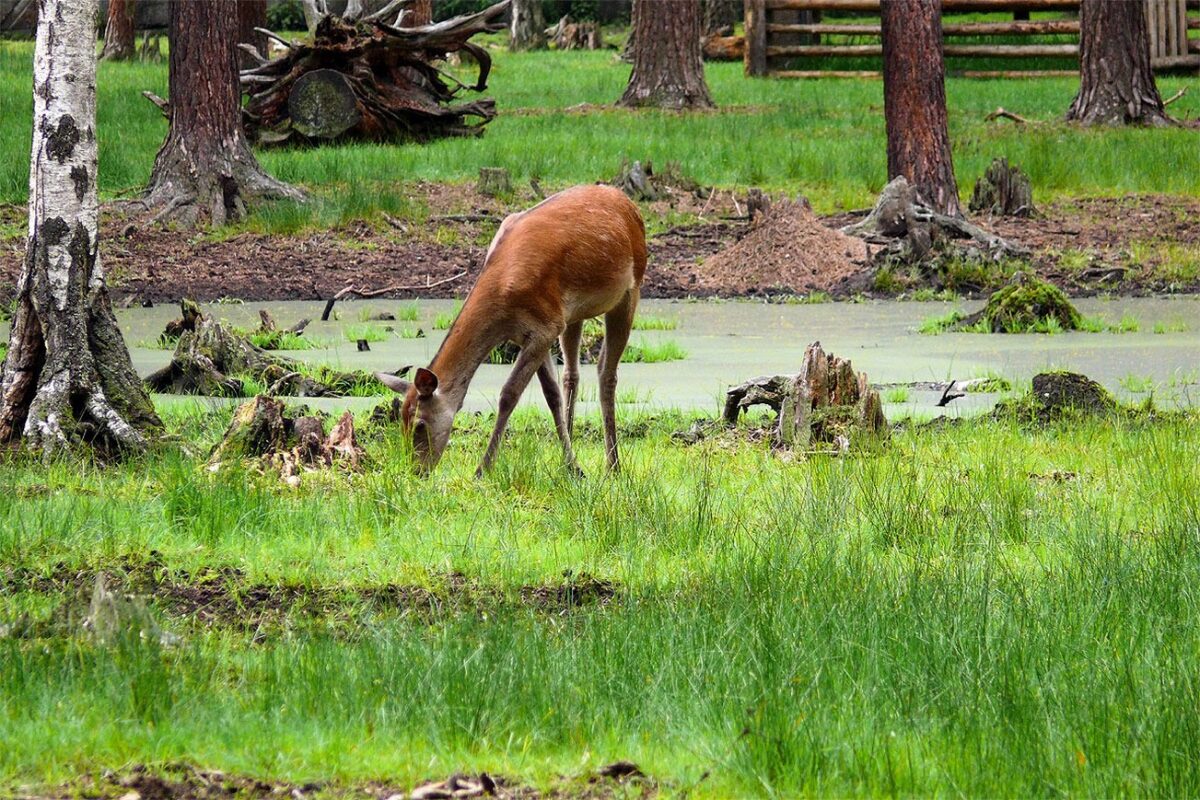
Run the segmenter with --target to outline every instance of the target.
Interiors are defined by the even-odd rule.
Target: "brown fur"
[[[436,391],[428,392],[428,375],[424,394],[406,384],[402,416],[406,430],[424,420],[431,440],[418,448],[418,455],[427,468],[436,463],[447,440],[453,415],[460,407],[473,374],[493,347],[509,340],[522,347],[522,354],[502,392],[497,426],[480,470],[489,466],[513,406],[536,370],[559,430],[568,464],[575,467],[569,437],[578,377],[578,326],[588,318],[606,315],[606,335],[615,352],[601,359],[601,403],[605,418],[607,448],[610,467],[617,465],[613,396],[616,380],[616,365],[627,340],[645,271],[647,255],[644,224],[636,206],[616,188],[596,185],[570,188],[523,212],[506,217],[490,245],[483,270],[429,368]],[[564,387],[567,391],[566,417],[549,356],[550,343],[564,336]]]

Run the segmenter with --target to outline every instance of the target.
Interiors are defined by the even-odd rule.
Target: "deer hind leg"
[[[568,324],[561,337],[560,342],[563,360],[562,388],[565,395],[566,428],[569,435],[573,435],[573,422],[579,383],[579,369],[580,349],[583,325],[583,321]]]
[[[615,403],[618,367],[629,338],[638,299],[635,290],[630,290],[618,305],[605,315],[605,337],[598,364],[599,382],[599,397],[604,426],[607,466],[614,471],[619,469],[615,412]]]
[[[579,467],[571,444],[571,433],[564,415],[563,398],[557,379],[553,354],[548,350],[542,365],[538,368],[537,373],[542,389],[551,412],[562,446],[565,468],[576,477],[582,476],[582,471]]]
[[[548,356],[552,339],[535,340],[531,339],[526,341],[513,368],[500,393],[496,423],[482,461],[476,472],[478,478],[491,467],[509,419],[516,405],[534,375]]]

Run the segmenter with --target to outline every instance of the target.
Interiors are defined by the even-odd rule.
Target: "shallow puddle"
[[[681,409],[716,412],[727,386],[758,375],[795,372],[806,344],[819,340],[827,351],[848,358],[875,383],[933,382],[998,374],[1019,385],[1043,369],[1072,369],[1093,377],[1125,399],[1141,400],[1152,392],[1158,406],[1200,405],[1200,296],[1166,298],[1083,299],[1076,302],[1082,314],[1114,324],[1123,318],[1137,320],[1137,332],[992,335],[959,333],[930,336],[916,332],[922,321],[957,308],[970,313],[980,302],[932,303],[884,301],[806,305],[772,305],[744,301],[702,302],[646,300],[639,306],[639,316],[677,321],[674,330],[635,330],[631,342],[674,340],[688,353],[684,361],[623,364],[618,397],[625,407]],[[304,335],[327,346],[288,355],[349,369],[388,370],[429,363],[446,331],[433,329],[436,317],[454,312],[455,302],[444,300],[412,301],[380,300],[339,302],[335,321],[319,322],[324,303],[309,301],[208,305],[206,312],[246,328],[257,327],[259,308],[267,308],[282,327],[306,317],[314,319]],[[178,315],[177,307],[165,305],[149,309],[122,309],[117,312],[139,372],[145,374],[165,364],[171,353],[151,346],[167,321]],[[492,409],[510,366],[482,365],[467,400],[467,411]],[[888,403],[889,415],[908,412],[934,415],[940,392],[911,390],[905,403]],[[990,407],[996,396],[974,393],[951,404],[948,413],[961,414]],[[308,401],[325,408],[367,408],[379,402],[374,397]],[[585,412],[595,406],[595,369],[584,366],[581,396]],[[387,337],[359,353],[351,338],[367,327]],[[417,320],[368,321],[381,311],[397,315],[415,305]],[[528,391],[523,402],[542,405],[540,390]],[[427,334],[421,339],[401,337],[420,328]]]

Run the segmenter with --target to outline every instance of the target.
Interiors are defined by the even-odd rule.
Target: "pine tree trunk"
[[[545,28],[546,26],[543,14],[541,0],[512,0],[510,8],[511,19],[510,30],[510,51],[523,51],[546,48]]]
[[[921,202],[949,216],[961,217],[962,213],[954,174],[948,131],[940,3],[923,0],[883,0],[881,7],[884,97],[889,181],[902,174],[914,188]]]
[[[398,22],[400,27],[416,27],[430,24],[433,20],[433,7],[432,0],[414,0],[401,14]]]
[[[29,214],[30,226],[26,257],[17,288],[16,309],[0,383],[0,443],[22,440],[47,452],[84,441],[107,451],[145,449],[148,435],[162,426],[134,369],[111,308],[101,267],[98,261],[97,145],[95,135],[95,30],[98,0],[42,0],[34,60],[34,105]]]
[[[254,29],[267,27],[267,0],[237,0],[238,8],[238,44],[250,44],[263,56],[269,58],[268,51],[268,38]],[[257,63],[248,53],[240,52],[240,63],[243,68],[253,67]]]
[[[633,10],[633,69],[628,86],[618,104],[624,106],[653,106],[676,109],[710,107],[714,105],[705,81],[702,57],[702,4],[693,0],[635,0]]]
[[[104,35],[104,43],[101,58],[105,60],[128,60],[133,58],[135,54],[135,0],[109,0]]]
[[[703,32],[706,36],[716,34],[721,34],[735,25],[740,20],[742,13],[742,4],[737,0],[703,0]]]
[[[259,166],[243,133],[236,51],[238,17],[235,0],[172,0],[170,8],[170,131],[157,155],[144,201],[162,219],[174,219],[191,226],[206,218],[217,226],[244,214],[246,202],[259,198],[302,199],[302,192],[268,176]]]
[[[1065,118],[1088,124],[1140,124],[1163,125],[1171,123],[1157,89],[1150,62],[1150,50],[1144,1],[1081,0],[1080,88]]]

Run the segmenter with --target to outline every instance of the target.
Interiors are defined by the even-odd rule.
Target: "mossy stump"
[[[850,361],[824,352],[818,341],[807,347],[800,372],[794,376],[765,376],[753,379],[728,390],[723,415],[726,425],[735,424],[740,412],[754,405],[766,405],[778,411],[774,434],[775,444],[801,451],[815,444],[837,444],[840,449],[846,449],[854,438],[865,435],[880,436],[887,433],[887,424],[878,392],[871,389],[865,373],[856,373]]]
[[[297,485],[303,472],[332,467],[336,463],[341,463],[353,469],[359,467],[365,455],[357,442],[352,413],[346,411],[326,436],[322,419],[302,413],[290,417],[286,406],[279,400],[260,394],[237,408],[225,433],[210,457],[210,468],[215,470],[228,461],[257,459],[274,470],[290,485]]]
[[[1051,372],[1035,375],[1032,381],[1032,394],[1035,401],[1045,412],[1058,413],[1071,410],[1091,414],[1103,414],[1116,410],[1116,402],[1110,393],[1097,382],[1081,374],[1069,372]]]
[[[1062,290],[1047,282],[1023,272],[1017,272],[1008,284],[992,294],[982,310],[966,317],[958,324],[958,328],[969,328],[981,324],[993,333],[1017,333],[1035,330],[1048,324],[1053,320],[1063,330],[1075,330],[1081,327],[1082,317]]]

